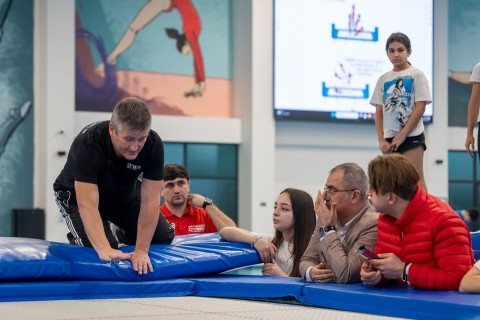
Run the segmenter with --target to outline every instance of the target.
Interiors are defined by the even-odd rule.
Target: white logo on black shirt
[[[92,127],[100,123],[102,121],[99,121],[95,122],[91,124],[88,125],[82,129],[81,133],[84,134]]]
[[[140,165],[136,165],[129,163],[127,163],[127,168],[130,169],[135,170],[133,171],[137,170],[141,170],[141,166]]]

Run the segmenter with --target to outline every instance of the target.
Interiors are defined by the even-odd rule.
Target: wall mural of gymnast
[[[31,101],[28,101],[20,106],[15,108],[10,108],[9,115],[2,120],[0,120],[0,158],[5,150],[8,141],[11,136],[16,128],[20,125],[27,115],[30,110],[32,105]]]
[[[153,114],[163,114],[193,116],[231,117],[231,41],[230,37],[231,21],[231,0],[152,0],[144,1],[106,0],[99,2],[76,0],[77,31],[76,36],[76,110],[89,111],[109,111],[114,102],[125,96],[136,96],[146,101],[151,108]]]
[[[12,236],[12,208],[29,208],[33,206],[33,163],[34,159],[33,110],[33,21],[33,0],[20,1],[6,0],[0,0],[0,122],[0,182],[0,236]]]
[[[32,105],[31,101],[27,101],[22,105],[15,108],[11,108],[6,116],[0,119],[0,158],[4,151],[8,141],[14,131],[27,115],[31,105]],[[0,43],[2,42],[3,32],[3,26],[12,5],[12,0],[0,0]]]
[[[28,101],[17,107],[10,108],[6,116],[0,117],[0,158],[5,150],[7,143],[15,130],[22,122],[25,118],[30,110],[32,103],[31,101]],[[4,33],[4,25],[6,20],[12,4],[12,0],[0,0],[0,46]]]
[[[0,3],[0,41],[1,41],[3,34],[3,26],[11,6],[12,0],[1,0]]]

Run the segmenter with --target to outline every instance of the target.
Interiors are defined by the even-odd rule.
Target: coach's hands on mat
[[[104,249],[98,250],[97,252],[99,256],[99,258],[103,261],[113,261],[130,260],[132,255],[132,253],[125,253],[117,249],[114,249],[108,246]]]
[[[147,271],[153,272],[153,269],[154,270],[147,252],[140,250],[135,250],[132,254],[131,258],[130,258],[133,268],[139,275],[146,274],[149,272]]]

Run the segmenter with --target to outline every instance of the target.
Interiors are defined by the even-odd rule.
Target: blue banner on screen
[[[333,0],[274,0],[274,114],[277,119],[353,122],[373,122],[375,118],[375,107],[369,103],[378,78],[383,74],[393,68],[387,56],[385,45],[388,37],[394,32],[402,32],[411,39],[412,53],[409,58],[412,65],[423,71],[429,82],[432,95],[433,71],[433,0],[361,0],[355,1]],[[433,104],[428,104],[422,120],[426,123],[431,122],[433,117]]]

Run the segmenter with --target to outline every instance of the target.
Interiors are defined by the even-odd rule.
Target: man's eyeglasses
[[[356,190],[357,189],[340,190],[336,188],[333,186],[329,186],[325,185],[324,188],[324,192],[325,192],[330,196],[331,196],[338,192],[351,192]]]

